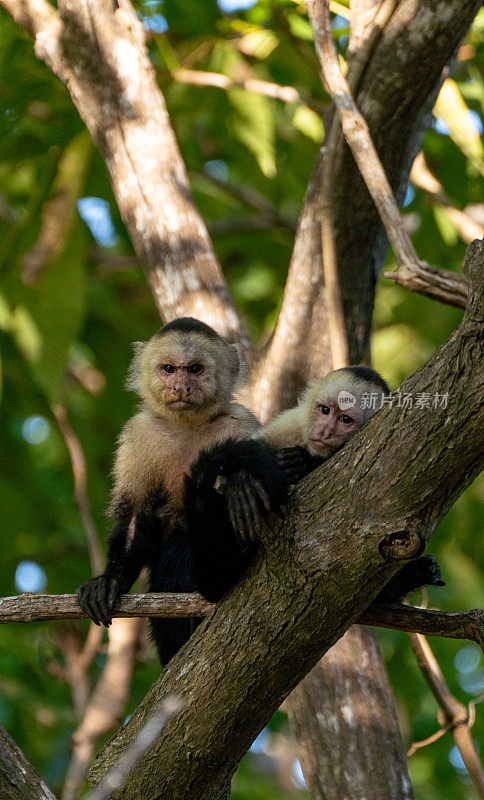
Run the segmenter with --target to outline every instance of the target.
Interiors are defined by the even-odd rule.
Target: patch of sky
[[[451,764],[460,776],[464,778],[468,778],[468,772],[463,760],[460,752],[457,746],[455,745],[449,750],[448,758]],[[474,743],[478,752],[478,747],[476,742]]]
[[[435,117],[433,124],[436,131],[440,134],[445,135],[449,135],[449,129],[447,124],[442,118],[438,117],[436,119]]]
[[[37,415],[33,415],[24,420],[22,427],[22,435],[25,441],[32,445],[40,444],[45,441],[50,431],[50,426],[48,421],[44,417]]]
[[[411,185],[408,185],[403,205],[406,207],[411,204],[415,196],[415,191]]]
[[[228,169],[226,163],[222,160],[212,160],[204,163],[203,167],[203,171],[210,176],[218,180],[226,182],[228,179]]]
[[[480,648],[476,645],[466,645],[459,649],[454,658],[454,665],[458,672],[465,674],[468,674],[477,669],[480,663],[481,657]]]
[[[477,111],[470,109],[468,113],[472,120],[472,121],[480,135],[484,134],[483,133],[483,123],[481,117]]]
[[[34,593],[43,591],[47,584],[47,578],[43,569],[36,563],[30,560],[26,560],[19,563],[16,569],[15,576],[15,586],[19,592],[29,592]]]
[[[270,740],[270,733],[268,729],[264,728],[254,741],[248,751],[255,754],[261,754],[265,753],[269,744]]]
[[[301,765],[299,759],[295,758],[293,762],[291,774],[291,779],[295,786],[300,789],[305,789],[306,785]]]
[[[349,21],[342,16],[341,15],[337,15],[333,18],[332,23],[332,28],[337,30],[347,28],[349,25]]]
[[[258,0],[218,0],[218,5],[221,10],[227,13],[230,13],[241,10],[245,10],[253,7]]]
[[[77,206],[80,215],[89,228],[93,236],[98,244],[105,247],[111,247],[115,245],[120,241],[115,231],[110,212],[109,204],[105,199],[94,197],[85,197],[78,200]]]
[[[158,13],[153,14],[148,16],[141,16],[140,18],[145,29],[145,30],[149,30],[156,34],[160,34],[165,33],[168,29],[168,24],[164,16]]]

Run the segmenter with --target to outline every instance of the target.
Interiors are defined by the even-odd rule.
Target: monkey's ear
[[[133,342],[132,346],[134,351],[134,355],[128,369],[128,373],[125,384],[126,388],[139,394],[140,388],[141,366],[141,356],[147,343],[145,342]]]
[[[245,365],[242,347],[237,343],[229,344],[230,369],[230,373],[234,383],[237,381],[243,380],[245,373]]]

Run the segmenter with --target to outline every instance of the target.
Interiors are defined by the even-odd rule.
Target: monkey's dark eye
[[[165,364],[161,365],[161,367],[162,371],[166,374],[172,374],[175,372],[175,368],[173,365],[169,364]]]
[[[202,364],[197,363],[195,364],[189,365],[187,368],[188,373],[193,374],[200,374],[202,373],[204,368]]]
[[[321,414],[326,415],[328,415],[330,412],[330,408],[325,405],[320,405],[319,407]]]
[[[345,424],[349,424],[353,423],[354,419],[349,416],[345,414],[341,417],[343,423]]]

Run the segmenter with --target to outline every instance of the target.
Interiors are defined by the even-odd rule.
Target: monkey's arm
[[[264,517],[270,510],[274,510],[284,497],[292,480],[288,479],[289,468],[280,465],[277,451],[257,439],[243,440],[229,439],[202,453],[192,469],[191,476],[194,488],[200,500],[209,499],[215,490],[225,498],[224,512],[229,519],[243,551],[258,538],[258,531],[262,525]]]
[[[143,566],[147,563],[153,542],[153,518],[154,498],[149,496],[139,513],[135,516],[133,504],[124,497],[115,504],[112,514],[116,519],[108,541],[108,550],[106,567],[104,573],[91,579],[79,587],[77,594],[79,605],[97,625],[103,623],[107,628],[111,624],[114,607],[119,596],[128,591],[138,576]]]

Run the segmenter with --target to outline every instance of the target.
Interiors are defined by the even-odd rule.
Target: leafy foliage
[[[22,589],[18,565],[29,560],[40,566],[48,593],[72,592],[90,574],[85,537],[74,497],[69,455],[51,408],[61,402],[83,446],[88,466],[88,494],[101,540],[105,538],[111,456],[117,434],[136,402],[122,389],[133,341],[148,338],[160,321],[116,207],[102,160],[94,149],[65,88],[34,55],[32,43],[4,12],[0,12],[0,337],[2,389],[0,425],[0,501],[4,531],[0,595],[11,595]],[[234,297],[254,341],[265,341],[277,318],[298,215],[323,132],[320,117],[329,99],[322,89],[304,9],[290,0],[260,0],[244,12],[224,13],[214,1],[147,0],[137,6],[150,32],[150,53],[190,175],[197,206],[214,231],[214,244]],[[75,723],[69,688],[53,676],[52,664],[60,660],[59,640],[66,628],[59,625],[2,626],[0,657],[0,719],[54,791],[59,791],[69,758],[69,742]],[[484,16],[481,12],[460,52],[436,108],[437,124],[426,133],[423,149],[428,167],[443,187],[449,203],[483,222],[481,117],[484,110]],[[443,342],[459,321],[461,312],[406,293],[383,278],[377,291],[373,360],[394,388]],[[431,602],[452,610],[484,605],[483,544],[477,533],[482,516],[482,483],[467,490],[442,524],[431,545],[447,579],[447,589],[431,594]],[[438,727],[435,704],[417,669],[405,637],[387,630],[380,637],[399,707],[404,735],[409,742],[427,737]],[[459,268],[465,249],[462,233],[440,199],[413,185],[405,212],[419,256],[440,267]],[[277,714],[258,757],[250,753],[236,777],[234,798],[276,798],[303,791],[275,769],[278,737],[287,734],[283,714]],[[453,765],[452,740],[448,735],[411,758],[410,766],[418,797],[462,800],[472,795],[467,781]],[[432,642],[452,690],[465,704],[484,691],[484,666],[466,644],[441,640]],[[194,86],[175,77],[179,67],[223,74],[234,82],[230,89]],[[138,703],[158,672],[154,661],[138,666],[127,713]],[[298,90],[290,102],[247,90],[243,82],[254,79]],[[83,198],[102,198],[113,222],[94,204],[84,203],[84,221],[77,212],[77,201]],[[334,33],[343,58],[348,35],[346,20],[339,18]],[[477,705],[476,738],[484,732],[484,711]],[[92,666],[93,679],[100,673],[102,656]],[[229,187],[244,188],[251,196],[244,199]]]

